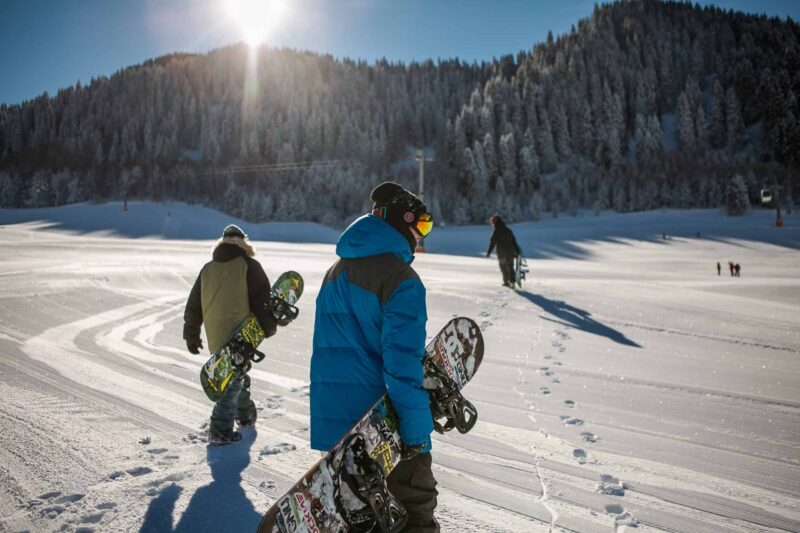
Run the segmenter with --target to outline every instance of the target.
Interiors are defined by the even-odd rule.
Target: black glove
[[[196,339],[187,339],[186,342],[187,349],[190,353],[195,354],[199,354],[199,350],[203,348],[202,340],[198,338]]]
[[[424,443],[422,444],[414,445],[410,445],[404,444],[402,447],[401,456],[401,460],[407,460],[412,458],[422,453],[427,444]]]

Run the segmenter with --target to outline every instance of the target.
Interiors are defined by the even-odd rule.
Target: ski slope
[[[772,227],[772,213],[759,211],[733,219],[712,211],[667,211],[551,220],[512,226],[529,258],[531,274],[523,291],[503,289],[496,259],[484,258],[490,227],[436,228],[414,265],[427,287],[430,333],[454,315],[471,316],[481,324],[487,346],[483,366],[464,393],[479,408],[479,424],[467,435],[434,436],[434,468],[440,491],[437,515],[445,532],[643,531],[715,532],[800,530],[800,216],[788,214],[783,230]],[[334,259],[336,231],[313,224],[248,224],[196,205],[131,203],[126,214],[118,203],[35,210],[0,210],[0,531],[254,531],[261,514],[320,456],[308,447],[308,374],[315,300],[322,277]],[[262,345],[268,358],[252,370],[253,394],[260,410],[257,427],[235,446],[208,449],[198,439],[212,408],[196,378],[207,355],[189,355],[181,338],[183,305],[219,231],[230,222],[240,223],[256,241],[257,256],[272,279],[288,268],[302,272],[307,282],[299,319]],[[743,265],[740,279],[727,274],[729,259]]]

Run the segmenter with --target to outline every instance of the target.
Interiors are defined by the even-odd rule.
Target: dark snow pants
[[[437,498],[436,481],[431,470],[432,458],[430,453],[425,453],[399,463],[387,478],[387,486],[389,490],[402,504],[408,513],[408,521],[401,533],[436,533],[440,531],[438,522],[434,519],[434,511],[437,505]]]
[[[236,419],[241,423],[255,423],[257,413],[255,405],[251,398],[250,389],[250,377],[245,373],[231,382],[225,390],[222,397],[215,405],[211,417],[209,434],[225,435],[233,430],[234,422]]]
[[[503,283],[507,285],[512,285],[516,282],[515,275],[515,257],[513,256],[508,257],[504,256],[502,257],[498,257],[500,268],[503,278]]]

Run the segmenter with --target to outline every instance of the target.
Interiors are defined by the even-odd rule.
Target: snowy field
[[[483,367],[464,392],[479,410],[479,422],[470,434],[434,437],[434,468],[440,491],[437,515],[445,532],[800,531],[800,216],[788,214],[785,229],[774,228],[772,213],[760,211],[733,220],[713,211],[668,211],[552,220],[512,226],[530,259],[531,275],[523,291],[503,289],[496,260],[483,258],[491,228],[437,228],[427,242],[433,253],[419,255],[414,265],[428,288],[429,334],[454,315],[473,316],[482,326],[487,346]],[[307,283],[298,320],[263,345],[268,358],[252,370],[254,397],[260,410],[257,428],[236,445],[208,450],[197,438],[212,409],[196,378],[207,355],[191,356],[181,339],[183,305],[197,273],[210,256],[212,241],[232,219],[202,207],[132,203],[124,214],[119,204],[0,212],[0,531],[251,531],[270,504],[319,457],[308,446],[308,373],[315,299],[324,272],[334,260],[333,246],[338,232],[313,224],[245,224],[271,279],[289,268],[303,273]],[[727,274],[729,259],[743,265],[740,279]]]

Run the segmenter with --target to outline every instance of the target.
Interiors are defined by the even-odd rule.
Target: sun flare
[[[285,15],[287,6],[285,0],[225,0],[226,12],[239,29],[244,40],[251,46],[256,46],[264,42],[269,35],[271,30],[282,20]]]

